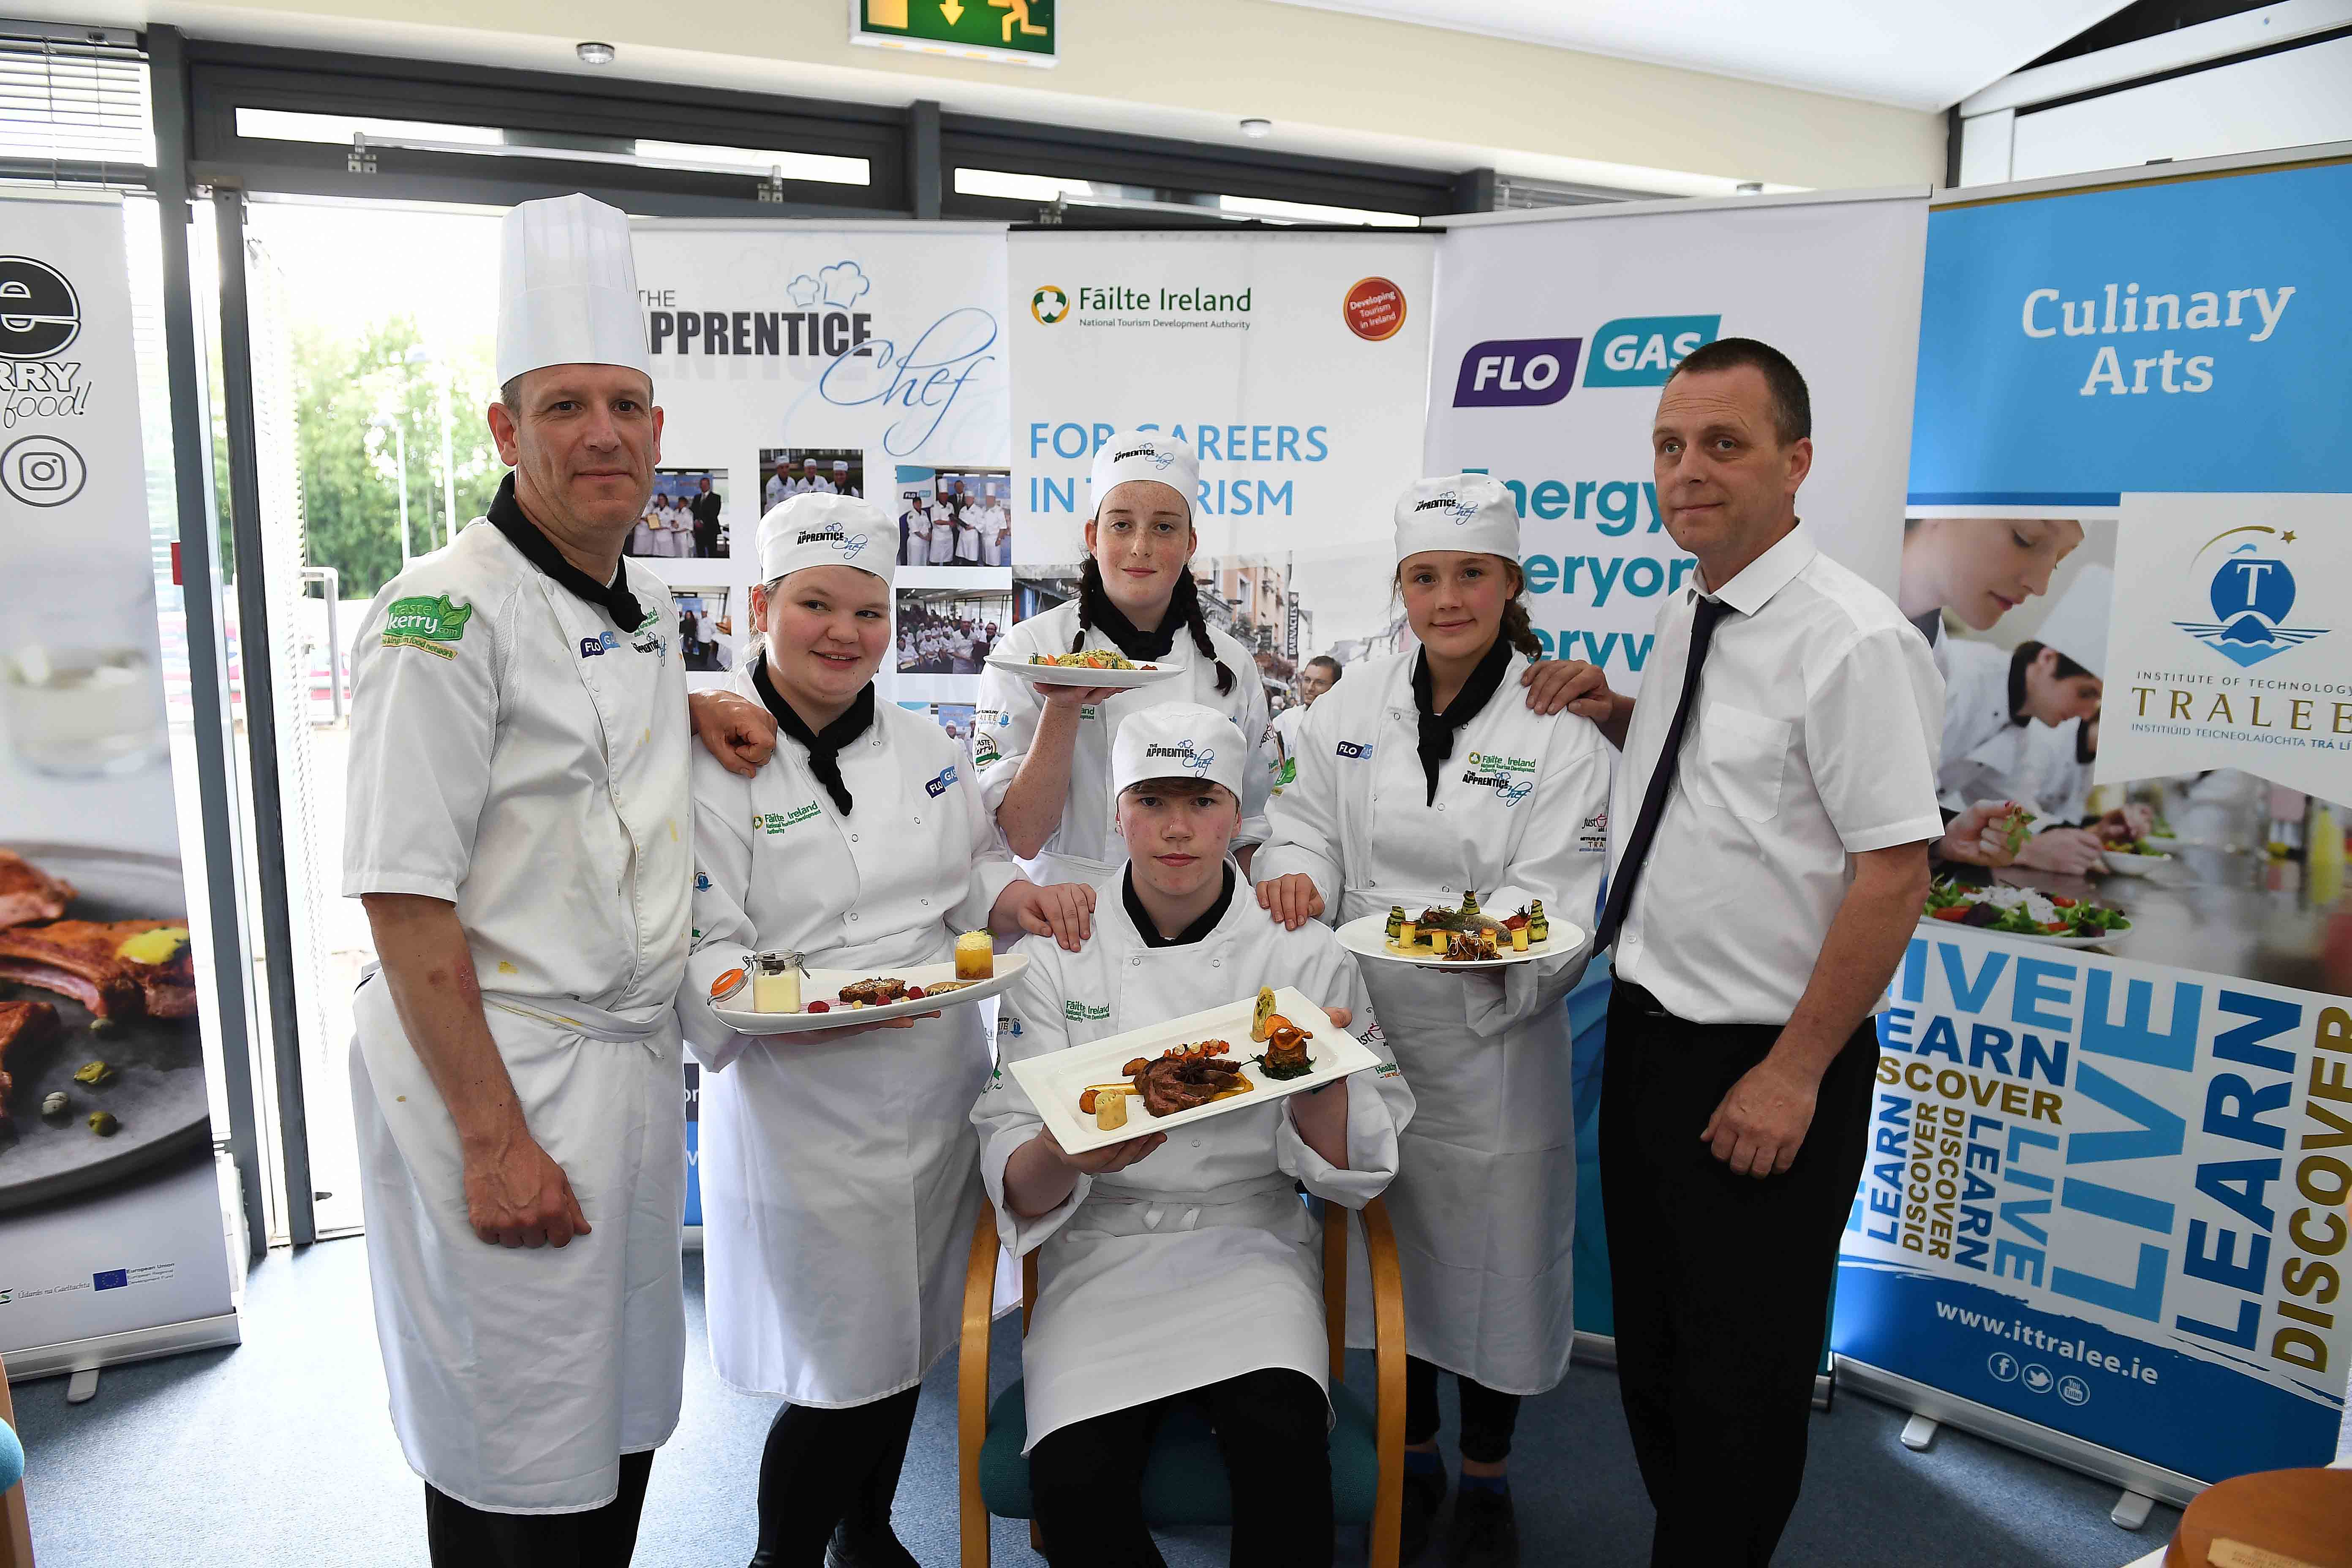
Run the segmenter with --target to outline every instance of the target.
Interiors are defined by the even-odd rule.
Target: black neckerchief
[[[869,680],[842,716],[819,731],[813,731],[790,703],[778,694],[769,677],[764,653],[754,665],[753,679],[757,693],[785,735],[799,742],[807,752],[810,768],[845,817],[852,813],[853,801],[839,767],[838,752],[860,737],[873,724],[875,713],[874,687]]]
[[[1939,606],[1918,616],[1910,618],[1913,626],[1919,630],[1932,649],[1940,642],[1942,632],[1942,610]]]
[[[623,632],[635,632],[643,626],[647,616],[626,585],[626,565],[618,567],[611,585],[601,585],[565,558],[551,540],[526,516],[515,497],[515,477],[510,471],[503,479],[485,516],[524,557],[557,584],[584,603],[604,609]]]
[[[1209,910],[1173,938],[1161,935],[1157,925],[1139,900],[1135,889],[1131,864],[1122,875],[1123,900],[1128,914],[1148,948],[1162,948],[1197,943],[1210,935],[1224,916],[1230,905],[1236,884],[1235,868],[1229,862],[1223,867],[1223,886],[1218,900]]]
[[[1175,637],[1184,623],[1171,603],[1158,631],[1145,632],[1136,627],[1105,593],[1098,595],[1087,616],[1088,624],[1102,632],[1129,660],[1156,661],[1167,658],[1171,652]]]
[[[1425,647],[1416,652],[1412,684],[1418,721],[1417,750],[1427,783],[1428,803],[1433,805],[1441,773],[1451,756],[1457,730],[1477,716],[1499,689],[1513,649],[1499,635],[1442,715],[1432,712],[1433,694]]]
[[[2074,749],[2075,761],[2078,765],[2090,765],[2095,761],[2096,752],[2091,742],[2091,723],[2087,721],[2078,721]]]
[[[2022,727],[2032,721],[2032,716],[2027,710],[2027,669],[2032,660],[2021,646],[2012,656],[2008,681],[2009,724],[2012,727]]]

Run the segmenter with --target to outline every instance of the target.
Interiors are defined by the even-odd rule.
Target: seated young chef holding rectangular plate
[[[971,1113],[982,1136],[982,1169],[1006,1246],[1018,1254],[1040,1248],[1040,1290],[1024,1347],[1033,1507],[1047,1559],[1057,1567],[1117,1568],[1160,1562],[1141,1517],[1140,1487],[1155,1425],[1180,1395],[1205,1403],[1231,1476],[1234,1563],[1329,1563],[1333,1548],[1328,1354],[1316,1232],[1293,1186],[1359,1209],[1389,1184],[1413,1100],[1376,1033],[1366,1028],[1383,1065],[1328,1086],[1076,1155],[1065,1152],[1005,1065],[1254,996],[1260,987],[1294,986],[1344,1023],[1365,1017],[1357,965],[1322,924],[1286,931],[1265,921],[1227,858],[1252,748],[1230,718],[1201,705],[1167,703],[1129,715],[1116,731],[1110,782],[1129,863],[1099,885],[1092,936],[1076,953],[1039,939],[1021,944],[1032,964],[1002,999],[1000,1069]]]

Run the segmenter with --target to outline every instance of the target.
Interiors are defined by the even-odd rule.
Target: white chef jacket
[[[2043,826],[2079,823],[2086,818],[2095,763],[2079,760],[2080,739],[2087,721],[2077,719],[2055,727],[2036,723],[2029,726],[2021,790],[2003,797],[2018,800],[2038,813]]]
[[[976,523],[967,521],[956,529],[956,554],[959,561],[971,564],[979,563],[981,555],[981,533]]]
[[[929,565],[950,564],[954,555],[955,533],[952,510],[943,504],[935,504],[930,510],[930,531],[929,543]]]
[[[1019,944],[1032,966],[1001,999],[998,1035],[1001,1064],[1049,1053],[1254,995],[1259,986],[1294,986],[1323,1005],[1344,1005],[1384,1066],[1349,1078],[1348,1169],[1335,1169],[1307,1145],[1281,1100],[1177,1128],[1161,1147],[1127,1170],[1096,1178],[1081,1173],[1070,1196],[1045,1215],[1024,1220],[1003,1202],[1004,1165],[1043,1126],[1033,1101],[1002,1064],[970,1113],[982,1139],[982,1168],[1005,1246],[1019,1255],[1039,1248],[1039,1290],[1024,1344],[1027,1450],[1056,1428],[1265,1368],[1290,1367],[1328,1386],[1328,1360],[1317,1233],[1292,1184],[1356,1210],[1387,1187],[1399,1166],[1398,1130],[1412,1118],[1413,1095],[1388,1058],[1349,956],[1319,925],[1286,932],[1259,908],[1242,877],[1215,928],[1198,942],[1154,948],[1144,942],[1124,903],[1121,871],[1098,885],[1092,939],[1076,955],[1038,936]],[[1245,1031],[1232,1041],[1236,1055],[1251,1050]]]
[[[685,1332],[679,1254],[685,1182],[682,1063],[671,1003],[685,964],[690,883],[684,679],[659,579],[625,561],[627,585],[649,612],[641,627],[624,628],[540,573],[488,521],[477,520],[451,545],[416,559],[376,595],[357,635],[343,894],[408,893],[451,901],[466,934],[489,1026],[534,1137],[564,1170],[593,1230],[561,1249],[506,1249],[481,1243],[468,1224],[457,1128],[392,1007],[388,983],[372,973],[356,996],[352,1079],[375,1313],[395,1427],[411,1467],[438,1489],[473,1507],[505,1512],[577,1512],[615,1496],[618,1456],[665,1442],[679,1413]]]
[[[2021,724],[2012,721],[2009,687],[2013,650],[1968,638],[1947,638],[1942,649],[1947,692],[1937,779],[1940,804],[1948,810],[1961,811],[1980,799],[2012,799],[2032,805],[2024,794],[2032,770],[2028,754],[2036,732],[2049,729],[2031,720]]]
[[[929,516],[919,509],[909,509],[902,517],[902,542],[900,565],[919,565],[927,563],[929,532]]]
[[[981,525],[983,564],[992,566],[1007,565],[1003,553],[1005,514],[1003,510],[992,502],[982,512]]]
[[[773,508],[794,492],[793,481],[772,473],[765,481],[762,490],[763,510]]]
[[[736,1035],[709,1014],[709,985],[754,951],[799,951],[809,968],[883,970],[949,959],[959,931],[984,929],[997,897],[1020,876],[985,813],[957,746],[929,719],[877,700],[873,726],[838,756],[854,809],[845,816],[808,767],[805,746],[780,733],[776,755],[751,780],[733,775],[698,749],[694,763],[697,936],[677,1006],[690,1047],[705,1068],[699,1124],[707,1300],[713,1365],[730,1385],[821,1408],[862,1405],[913,1386],[960,1335],[964,1260],[979,1208],[978,1149],[965,1119],[992,1067],[981,1006],[945,1006],[940,1018],[841,1040]],[[760,701],[748,664],[728,688]]]
[[[1109,784],[1111,742],[1118,724],[1133,712],[1162,703],[1197,703],[1226,714],[1254,743],[1266,726],[1266,700],[1253,656],[1234,637],[1211,626],[1210,641],[1234,677],[1230,693],[1218,693],[1215,663],[1201,655],[1188,630],[1180,627],[1166,663],[1182,664],[1182,672],[1083,709],[1062,819],[1035,861],[1027,864],[1032,877],[1043,881],[1095,880],[1125,863],[1128,852],[1115,826],[1116,799]],[[972,752],[992,815],[1003,805],[1036,731],[1044,706],[1034,684],[992,666],[982,669]],[[1078,603],[1076,599],[1013,626],[994,650],[996,657],[1025,663],[1034,653],[1067,653],[1078,630]],[[1267,780],[1264,768],[1244,765],[1241,823],[1233,841],[1236,846],[1264,841]],[[1100,628],[1089,626],[1084,647],[1116,648]]]
[[[1717,595],[1733,610],[1717,624],[1675,779],[1614,950],[1614,973],[1649,989],[1670,1013],[1692,1022],[1785,1024],[1803,993],[1851,877],[1849,855],[1941,837],[1935,786],[1944,696],[1930,648],[1886,595],[1819,551],[1800,525],[1758,557]],[[1678,590],[1664,601],[1610,807],[1612,873],[1635,821],[1682,689],[1697,589]]]
[[[1402,1169],[1389,1196],[1402,1266],[1408,1344],[1412,1353],[1504,1393],[1540,1394],[1564,1377],[1573,1342],[1572,1261],[1576,1167],[1570,1039],[1562,1000],[1583,973],[1587,949],[1578,944],[1555,956],[1487,973],[1444,973],[1378,960],[1360,961],[1388,1043],[1416,1089],[1417,1117],[1403,1135]],[[1266,807],[1270,836],[1252,869],[1261,882],[1295,872],[1313,878],[1331,922],[1458,902],[1467,889],[1498,918],[1540,898],[1554,926],[1591,930],[1601,882],[1610,769],[1609,746],[1591,721],[1528,710],[1517,682],[1528,661],[1513,654],[1494,696],[1459,731],[1433,803],[1418,753],[1411,652],[1362,665],[1307,710],[1295,779]]]

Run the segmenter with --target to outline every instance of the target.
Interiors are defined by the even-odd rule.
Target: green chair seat
[[[1232,1502],[1226,1467],[1205,1414],[1196,1402],[1181,1399],[1160,1422],[1142,1482],[1142,1511],[1148,1523],[1168,1527],[1231,1524]],[[1368,1526],[1373,1515],[1379,1475],[1373,1411],[1344,1384],[1329,1389],[1336,1419],[1329,1441],[1336,1521]],[[993,1400],[977,1464],[981,1491],[990,1515],[1024,1520],[1032,1515],[1028,1464],[1023,1451],[1026,1439],[1024,1384],[1018,1379]]]

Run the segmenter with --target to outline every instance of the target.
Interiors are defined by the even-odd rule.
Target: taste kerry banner
[[[2352,503],[2340,455],[2352,441],[2344,366],[2352,361],[2352,164],[2184,172],[2054,192],[1959,193],[1930,216],[1909,495],[1896,579],[1904,611],[1937,632],[1948,688],[1944,805],[2014,799],[2037,814],[2015,861],[1983,888],[1939,890],[1895,983],[1868,1167],[1843,1244],[1832,1342],[1840,1355],[2111,1451],[2080,1461],[2149,1492],[2270,1468],[2325,1464],[2336,1447],[2352,1335],[2345,1292],[2352,1165],[2352,914],[2343,900],[2352,789]]]
[[[1816,458],[1799,501],[1804,525],[1830,554],[1883,586],[1891,586],[1907,447],[1927,198],[1923,191],[1882,195],[1665,204],[1452,222],[1439,249],[1437,305],[1427,394],[1427,460],[1433,471],[1487,470],[1518,499],[1529,608],[1538,635],[1555,656],[1599,664],[1621,693],[1639,689],[1662,595],[1683,585],[1696,563],[1664,532],[1648,438],[1660,389],[1683,356],[1717,337],[1757,337],[1787,353],[1810,384]]]
[[[1391,514],[1396,497],[1421,472],[1420,431],[1431,306],[1432,237],[1421,235],[1021,233],[1011,237],[1015,600],[1022,618],[1074,597],[1091,501],[1089,473],[1095,450],[1117,430],[1167,430],[1192,444],[1202,460],[1194,568],[1206,616],[1253,648],[1274,711],[1296,700],[1297,667],[1318,655],[1345,663],[1399,650],[1408,637],[1391,585]]]

